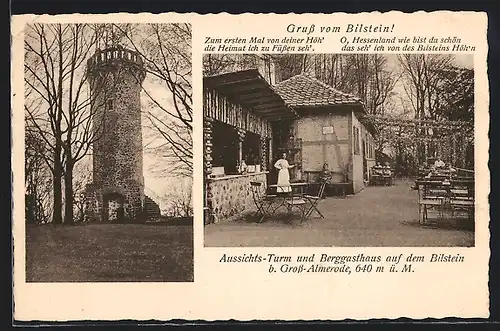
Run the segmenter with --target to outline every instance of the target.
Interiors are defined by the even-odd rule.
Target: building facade
[[[365,181],[369,180],[369,170],[375,163],[375,153],[374,128],[369,121],[364,118],[366,111],[361,99],[349,94],[343,93],[307,74],[299,74],[279,83],[273,87],[287,104],[294,108],[299,116],[291,125],[290,130],[292,136],[300,142],[300,149],[296,152],[301,154],[296,158],[301,164],[301,172],[296,174],[298,178],[312,180],[319,175],[325,164],[333,175],[332,182],[352,183],[349,192],[356,193],[364,189]]]
[[[374,129],[363,116],[367,111],[359,98],[338,91],[314,78],[304,74],[297,75],[273,85],[277,77],[266,67],[204,77],[204,143],[205,213],[209,215],[207,222],[230,218],[253,208],[251,181],[263,182],[262,191],[269,184],[277,183],[277,171],[272,167],[284,151],[287,155],[290,163],[297,165],[290,173],[291,181],[302,181],[315,182],[326,165],[333,174],[332,182],[349,183],[351,195],[362,190],[369,175],[368,169],[375,164]],[[242,160],[253,169],[243,174],[239,170]]]
[[[262,190],[265,190],[270,163],[273,158],[273,125],[297,117],[296,113],[286,105],[280,96],[276,93],[257,70],[245,70],[243,71],[204,78],[204,100],[203,104],[204,124],[204,159],[205,201],[206,211],[211,219],[215,220],[228,218],[252,207],[253,203],[250,182],[255,181],[263,182]],[[246,165],[246,170],[242,171],[243,161]]]

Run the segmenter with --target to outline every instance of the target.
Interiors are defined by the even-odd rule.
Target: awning
[[[271,85],[263,78],[257,69],[246,70],[213,76],[204,77],[204,89],[209,90],[214,90],[218,93],[224,96],[229,100],[245,108],[248,108],[256,114],[270,121],[275,121],[293,119],[298,117],[297,113],[289,106],[285,102],[275,91]]]

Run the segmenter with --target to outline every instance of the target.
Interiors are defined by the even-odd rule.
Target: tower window
[[[106,110],[113,110],[113,99],[108,99],[106,102]]]

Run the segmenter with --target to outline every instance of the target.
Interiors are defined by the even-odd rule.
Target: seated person
[[[445,163],[442,161],[440,157],[438,157],[435,162],[434,165],[435,168],[437,169],[445,167]]]
[[[245,160],[241,160],[241,164],[240,165],[239,170],[241,174],[245,174],[247,172],[248,166],[246,164]]]
[[[373,167],[372,168],[372,174],[375,175],[380,175],[381,173],[381,168],[382,168],[380,164],[381,163],[377,163],[377,165]]]
[[[390,168],[389,167],[385,167],[383,170],[383,175],[388,176],[390,176],[392,173]]]
[[[326,163],[324,163],[320,179],[320,181],[325,181],[327,182],[332,179],[332,175],[330,170],[329,169],[329,165]]]

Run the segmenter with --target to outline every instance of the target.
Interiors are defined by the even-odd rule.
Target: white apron
[[[286,159],[280,159],[274,164],[275,168],[279,169],[277,184],[277,192],[280,193],[286,193],[291,192],[289,169],[288,171],[289,165]]]

